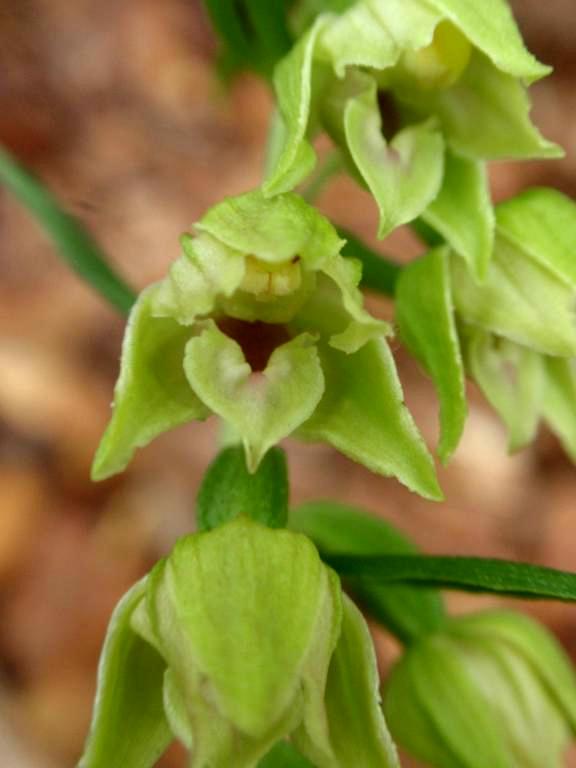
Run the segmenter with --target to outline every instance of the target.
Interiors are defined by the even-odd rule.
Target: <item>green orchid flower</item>
[[[381,713],[375,656],[368,629],[359,611],[341,591],[337,575],[323,565],[314,546],[305,536],[283,530],[272,530],[243,517],[211,531],[186,537],[120,603],[112,617],[100,664],[98,690],[92,726],[79,768],[108,768],[114,764],[129,768],[151,768],[174,737],[184,744],[190,753],[189,768],[254,768],[277,743],[288,738],[297,750],[317,768],[399,768],[398,758]]]
[[[495,247],[487,277],[480,285],[473,280],[462,258],[447,247],[437,248],[409,266],[399,278],[397,296],[397,317],[400,334],[409,348],[433,378],[441,404],[441,434],[439,454],[446,462],[458,444],[466,417],[465,373],[475,381],[506,424],[510,434],[510,450],[517,450],[532,442],[541,418],[556,432],[569,454],[576,459],[576,205],[569,198],[552,189],[531,189],[497,207]]]
[[[398,477],[408,487],[430,498],[440,497],[433,462],[407,410],[391,353],[384,337],[391,327],[365,312],[359,288],[360,264],[339,254],[343,243],[330,223],[295,194],[284,194],[268,200],[258,190],[216,204],[195,226],[197,234],[182,237],[183,253],[173,264],[167,277],[143,291],[131,313],[123,346],[121,371],[115,392],[113,416],[96,455],[92,476],[100,480],[124,469],[137,447],[144,446],[160,433],[189,421],[216,414],[242,438],[249,469],[254,471],[269,448],[293,432],[306,439],[323,440],[377,472]]]
[[[391,672],[385,691],[385,712],[393,735],[408,751],[434,768],[558,768],[563,764],[563,754],[576,730],[576,680],[568,658],[555,639],[544,627],[526,616],[508,611],[496,610],[454,619],[440,632],[418,639],[404,654]]]
[[[478,280],[485,276],[492,250],[494,220],[483,160],[509,158],[558,157],[562,150],[544,139],[530,121],[526,85],[546,75],[549,71],[526,50],[505,0],[366,0],[316,0],[302,3],[301,17],[313,21],[289,54],[276,66],[275,85],[280,114],[276,134],[277,153],[263,190],[270,196],[291,189],[310,173],[316,160],[311,141],[322,128],[332,137],[356,179],[371,191],[380,211],[380,237],[420,216],[441,234],[466,260]]]

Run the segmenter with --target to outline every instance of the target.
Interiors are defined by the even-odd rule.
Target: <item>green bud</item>
[[[464,0],[323,0],[304,0],[299,10],[300,18],[317,18],[275,70],[275,88],[279,107],[283,140],[263,189],[268,196],[293,189],[312,170],[316,157],[311,141],[321,128],[328,133],[340,149],[354,177],[373,194],[380,212],[379,237],[421,215],[467,260],[478,278],[484,276],[492,245],[494,222],[482,160],[505,158],[555,157],[562,154],[558,147],[544,139],[530,121],[526,84],[545,76],[551,70],[537,61],[525,48],[506,0],[484,0],[480,4]]]
[[[386,685],[385,710],[394,737],[417,757],[435,768],[560,768],[562,757],[576,726],[576,681],[568,659],[553,637],[539,624],[524,615],[496,610],[455,619],[440,633],[423,638],[410,647],[395,666]]]
[[[100,668],[99,686],[92,728],[81,768],[109,768],[121,753],[125,768],[150,768],[171,738],[177,738],[190,750],[190,768],[254,768],[276,743],[289,738],[301,754],[319,768],[348,768],[351,754],[362,756],[356,764],[370,768],[398,768],[397,758],[380,710],[375,657],[366,625],[355,607],[342,595],[337,575],[322,563],[312,543],[300,534],[267,528],[242,517],[214,530],[186,537],[177,544],[171,555],[156,566],[144,583],[123,602],[110,628]]]
[[[195,226],[198,235],[182,237],[183,251],[166,278],[142,292],[131,314],[123,346],[121,371],[115,392],[113,416],[94,460],[93,477],[100,480],[123,470],[136,450],[161,433],[184,422],[216,414],[232,427],[243,443],[249,470],[254,473],[267,450],[294,431],[307,438],[325,440],[346,454],[385,475],[395,475],[409,487],[430,498],[440,497],[432,460],[403,402],[403,395],[384,335],[392,332],[389,325],[372,317],[363,307],[360,264],[339,254],[344,243],[329,222],[299,197],[289,193],[267,200],[259,190],[216,204]]]

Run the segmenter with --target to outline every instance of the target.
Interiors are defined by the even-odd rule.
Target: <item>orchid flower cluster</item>
[[[382,707],[375,653],[366,623],[324,554],[378,556],[415,553],[414,545],[389,525],[333,503],[307,505],[284,519],[257,514],[254,487],[276,499],[280,478],[267,484],[268,461],[284,437],[325,442],[371,471],[393,477],[428,500],[442,500],[434,459],[407,407],[389,341],[395,334],[432,378],[440,403],[439,459],[446,464],[457,448],[467,416],[466,377],[475,381],[507,427],[512,451],[530,444],[542,419],[556,432],[569,454],[576,459],[576,204],[555,190],[534,189],[493,207],[488,184],[487,160],[558,157],[562,150],[542,137],[531,121],[527,86],[550,72],[527,51],[505,0],[301,0],[289,10],[294,44],[276,64],[272,83],[278,108],[272,122],[266,177],[259,188],[217,203],[181,239],[181,251],[166,276],[142,291],[132,310],[126,331],[112,417],[94,460],[93,478],[100,481],[126,469],[135,452],[164,432],[188,422],[217,416],[223,423],[237,463],[226,487],[219,463],[203,486],[207,518],[123,598],[112,618],[101,661],[93,723],[80,768],[151,768],[174,738],[188,749],[190,768],[316,767],[321,768],[397,768],[400,764],[394,741],[436,768],[518,768],[556,766],[576,726],[576,682],[568,660],[551,636],[531,620],[507,611],[448,617],[440,593],[410,585],[345,584],[407,647],[384,686]],[[363,305],[361,263],[348,255],[340,231],[297,191],[318,163],[314,140],[324,133],[332,140],[341,168],[371,195],[379,216],[379,238],[407,223],[434,233],[433,247],[401,270],[395,288],[395,323],[374,318]],[[244,498],[237,484],[253,488]]]

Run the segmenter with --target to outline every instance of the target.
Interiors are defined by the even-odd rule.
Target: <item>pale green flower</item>
[[[254,768],[278,741],[289,738],[301,754],[319,768],[398,768],[399,764],[380,709],[376,661],[368,629],[360,613],[342,593],[337,575],[323,565],[312,543],[303,535],[266,528],[243,517],[207,533],[194,534],[181,540],[168,558],[161,563],[121,601],[111,622],[100,665],[97,696],[92,727],[80,768],[151,768],[174,737],[189,749],[191,768]]]
[[[275,86],[279,109],[279,151],[263,190],[271,195],[291,189],[311,172],[316,159],[311,141],[321,129],[327,131],[341,151],[355,177],[373,193],[380,212],[380,237],[421,215],[465,258],[477,279],[485,276],[492,248],[494,221],[483,160],[506,158],[557,157],[562,151],[542,137],[530,121],[526,85],[550,72],[526,50],[505,0],[327,0],[302,3],[301,16],[313,22],[275,71]]]
[[[323,440],[377,472],[398,477],[406,486],[435,499],[440,495],[431,458],[407,410],[393,359],[384,337],[391,327],[366,313],[358,285],[361,273],[360,264],[339,255],[343,242],[329,222],[298,196],[288,193],[268,200],[258,190],[217,204],[195,226],[197,234],[182,237],[183,252],[170,269],[168,277],[144,290],[131,313],[123,346],[121,371],[115,392],[113,417],[97,453],[92,474],[100,480],[124,469],[136,449],[172,427],[216,413],[243,441],[249,468],[254,472],[267,449],[294,432],[307,439]]]

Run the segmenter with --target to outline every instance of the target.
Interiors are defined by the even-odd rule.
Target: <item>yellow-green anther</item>
[[[404,74],[412,79],[419,88],[426,89],[440,89],[450,87],[460,78],[469,62],[472,51],[472,44],[455,25],[448,21],[442,21],[435,29],[433,40],[431,44],[417,50],[408,50],[402,55],[398,67],[400,80]]]
[[[252,294],[260,300],[272,300],[276,297],[287,296],[297,291],[302,286],[302,275],[300,263],[297,258],[281,264],[271,264],[260,260],[252,256],[246,256],[244,277],[239,287],[240,289]]]

